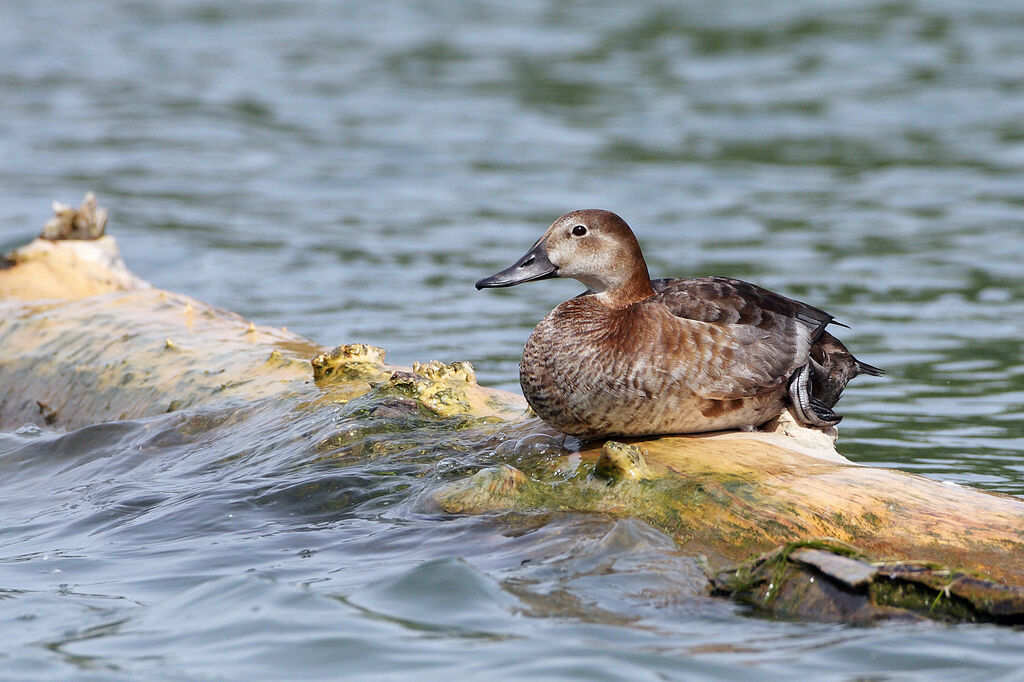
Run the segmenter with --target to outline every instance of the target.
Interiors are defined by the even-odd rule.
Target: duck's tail
[[[849,381],[858,375],[881,376],[885,374],[884,370],[856,359],[840,341],[824,331],[812,347],[807,364],[794,373],[789,383],[789,393],[796,415],[802,423],[813,426],[824,427],[836,425],[843,417],[832,410]]]

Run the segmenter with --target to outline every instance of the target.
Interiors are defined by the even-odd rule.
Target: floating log
[[[758,431],[584,443],[556,433],[528,413],[521,395],[479,387],[469,363],[426,363],[403,369],[385,364],[383,350],[357,343],[329,349],[284,330],[253,324],[233,313],[151,287],[124,268],[112,236],[94,239],[40,239],[5,256],[0,273],[0,429],[11,430],[29,421],[52,429],[73,429],[92,423],[271,401],[324,430],[319,448],[351,457],[383,456],[391,443],[416,438],[435,465],[455,451],[473,453],[474,473],[437,481],[428,497],[435,509],[454,514],[589,512],[640,518],[672,535],[681,549],[705,561],[710,590],[782,614],[851,621],[908,616],[1024,623],[1024,501],[896,471],[854,465],[834,448],[835,432],[803,428],[786,415]],[[333,432],[338,406],[345,410],[346,431]]]

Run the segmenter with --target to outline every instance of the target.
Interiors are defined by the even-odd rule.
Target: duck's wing
[[[735,399],[775,389],[786,382],[795,370],[807,363],[812,347],[834,317],[819,309],[743,281],[717,277],[710,278],[653,280],[652,285],[657,293],[651,302],[660,304],[679,321],[678,352],[686,359],[679,368],[689,388],[699,395],[714,399]]]

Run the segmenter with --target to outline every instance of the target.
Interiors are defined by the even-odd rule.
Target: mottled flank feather
[[[717,277],[696,279],[661,279],[651,281],[656,295],[643,303],[651,305],[662,305],[676,317],[706,324],[705,337],[720,339],[707,366],[698,371],[690,388],[707,397],[728,399],[752,395],[778,385],[805,363],[810,348],[834,317],[821,310],[742,281]]]

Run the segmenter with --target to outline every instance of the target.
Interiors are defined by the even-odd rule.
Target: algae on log
[[[468,363],[429,363],[402,369],[385,364],[383,350],[355,343],[330,350],[284,330],[255,325],[230,312],[152,288],[125,269],[111,237],[88,240],[37,241],[6,256],[0,269],[0,429],[10,429],[30,421],[61,429],[223,403],[243,405],[269,399],[288,406],[293,414],[309,414],[365,399],[374,419],[385,425],[372,447],[387,449],[386,438],[400,439],[415,415],[429,415],[434,429],[477,428],[491,466],[434,491],[435,504],[449,513],[585,511],[641,518],[672,535],[683,550],[704,556],[715,591],[778,613],[856,621],[906,615],[1019,623],[1024,616],[1024,530],[1024,500],[940,483],[912,474],[853,465],[834,450],[832,433],[801,428],[785,415],[762,431],[585,443],[555,433],[528,415],[521,396],[479,387]],[[84,217],[66,214],[56,228],[95,235],[100,216],[93,204]],[[347,443],[359,433],[335,436]]]
[[[470,479],[440,495],[446,509],[477,513],[499,509],[529,510],[565,506],[599,512],[627,512],[672,531],[682,548],[723,561],[740,561],[785,543],[806,538],[830,538],[857,546],[865,554],[882,559],[889,557],[947,564],[1017,582],[1024,576],[1024,501],[1004,495],[990,494],[897,471],[852,465],[787,442],[788,437],[767,433],[737,433],[666,437],[624,444],[613,441],[584,446],[579,453],[583,462],[591,462],[597,477],[583,480],[552,476],[549,483],[539,484],[536,472],[530,479],[534,487],[518,496],[482,497]],[[479,484],[490,490],[492,480]]]
[[[871,620],[895,615],[897,606],[929,617],[1024,622],[1024,588],[1012,586],[1024,584],[1024,500],[941,483],[905,472],[859,466],[839,460],[833,453],[815,451],[776,433],[723,433],[583,445],[575,471],[545,469],[536,459],[503,464],[454,483],[437,495],[440,506],[453,514],[556,509],[630,515],[670,532],[684,551],[705,557],[715,590],[778,613],[850,620]],[[792,561],[791,548],[813,546],[839,555],[854,554],[871,573],[863,582],[848,580],[833,562]]]

